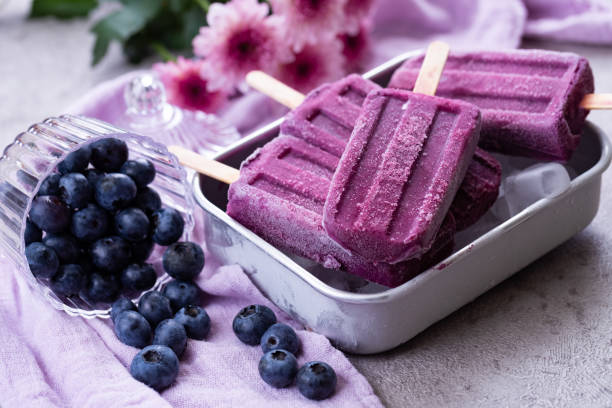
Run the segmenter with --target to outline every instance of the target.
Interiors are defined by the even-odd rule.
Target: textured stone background
[[[601,208],[595,220],[587,229],[511,278],[402,346],[390,352],[373,356],[351,356],[352,361],[368,379],[385,404],[391,407],[504,407],[526,406],[543,407],[612,407],[612,278],[610,271],[612,256],[612,213],[610,181],[612,173],[608,172],[604,177]],[[0,145],[4,146],[31,124],[57,113],[96,84],[134,68],[124,65],[117,47],[95,70],[88,66],[93,39],[87,30],[90,25],[84,21],[58,22],[52,19],[24,23],[23,18],[28,1],[12,0],[3,6],[0,0],[0,137]],[[612,92],[612,52],[611,48],[543,43],[525,43],[527,47],[547,48],[577,52],[591,59],[598,90]],[[612,112],[593,112],[589,118],[612,136]]]

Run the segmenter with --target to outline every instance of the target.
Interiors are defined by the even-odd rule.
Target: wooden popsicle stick
[[[174,145],[168,147],[168,150],[176,156],[181,164],[194,170],[200,173],[225,183],[230,184],[238,180],[240,174],[239,170],[203,156],[192,151],[179,146]]]
[[[268,96],[287,107],[294,109],[300,105],[303,101],[305,96],[301,93],[286,85],[275,78],[261,71],[256,70],[249,72],[246,76],[246,81],[249,86]]]
[[[449,45],[440,41],[434,41],[429,45],[414,86],[413,92],[433,96],[435,93],[439,83],[450,49]]]
[[[580,107],[591,110],[605,110],[607,109],[612,110],[612,93],[604,93],[600,94],[589,94],[585,95],[581,102]]]

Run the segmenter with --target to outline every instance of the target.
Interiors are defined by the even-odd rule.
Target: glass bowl
[[[51,290],[46,280],[36,278],[30,271],[25,255],[24,235],[26,220],[32,200],[36,195],[43,180],[54,171],[55,167],[67,154],[99,139],[112,135],[125,141],[129,148],[129,159],[145,158],[152,162],[156,169],[156,177],[150,185],[160,196],[164,207],[171,207],[180,212],[185,221],[185,229],[181,240],[189,240],[194,224],[193,212],[194,204],[186,171],[180,166],[176,157],[168,151],[166,147],[147,137],[130,133],[98,120],[72,115],[66,115],[55,118],[50,118],[33,126],[16,137],[13,143],[6,147],[0,161],[0,243],[5,253],[15,261],[19,270],[33,289],[50,302],[52,306],[71,315],[86,317],[109,317],[109,304],[91,304],[78,297],[69,297],[59,296]],[[156,245],[147,262],[153,264],[158,276],[154,289],[158,289],[170,279],[163,271],[161,264],[162,247]]]

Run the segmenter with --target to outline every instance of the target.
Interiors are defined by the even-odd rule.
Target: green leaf
[[[93,54],[92,63],[92,67],[98,64],[106,54],[111,40],[109,37],[103,36],[97,36],[94,46],[92,54]]]
[[[110,14],[95,24],[92,30],[95,34],[122,41],[128,38],[144,28],[148,21],[152,19],[160,10],[164,0],[126,0],[122,3],[126,5],[121,9]]]
[[[96,36],[96,41],[94,45],[93,54],[92,65],[96,65],[105,55],[112,40],[116,40],[123,43],[133,35],[143,30],[147,23],[154,18],[159,12],[163,4],[163,0],[122,0],[124,7],[108,15],[94,25],[91,30]]]
[[[34,0],[32,4],[29,17],[33,18],[49,16],[66,19],[76,17],[82,17],[87,16],[89,12],[98,6],[98,0]]]
[[[191,0],[168,0],[168,7],[171,12],[178,14],[180,13],[188,7],[191,2]]]
[[[192,40],[197,34],[199,30],[205,23],[206,16],[200,8],[196,6],[189,9],[178,16],[177,24],[162,31],[158,31],[160,40],[164,45],[172,49],[181,50],[191,49]]]

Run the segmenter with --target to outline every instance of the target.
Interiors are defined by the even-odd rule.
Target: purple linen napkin
[[[295,386],[280,390],[270,387],[259,378],[257,365],[262,353],[260,348],[243,344],[234,335],[231,326],[233,317],[243,306],[253,303],[265,304],[274,310],[279,320],[299,329],[294,322],[259,293],[238,266],[219,266],[209,260],[197,283],[205,292],[203,305],[212,319],[211,332],[205,341],[190,340],[182,358],[176,383],[160,394],[133,379],[127,369],[137,350],[118,341],[108,320],[76,318],[55,310],[29,288],[22,277],[16,273],[6,273],[0,291],[0,357],[0,405],[4,407],[26,406],[31,407],[205,407],[238,406],[294,407],[307,406],[332,407],[380,407],[380,402],[365,379],[338,349],[333,348],[325,337],[305,330],[297,330],[302,347],[298,357],[299,364],[314,360],[326,361],[336,370],[338,381],[336,393],[327,400],[316,403],[303,398]],[[6,271],[12,270],[9,259],[0,254],[0,260]]]

